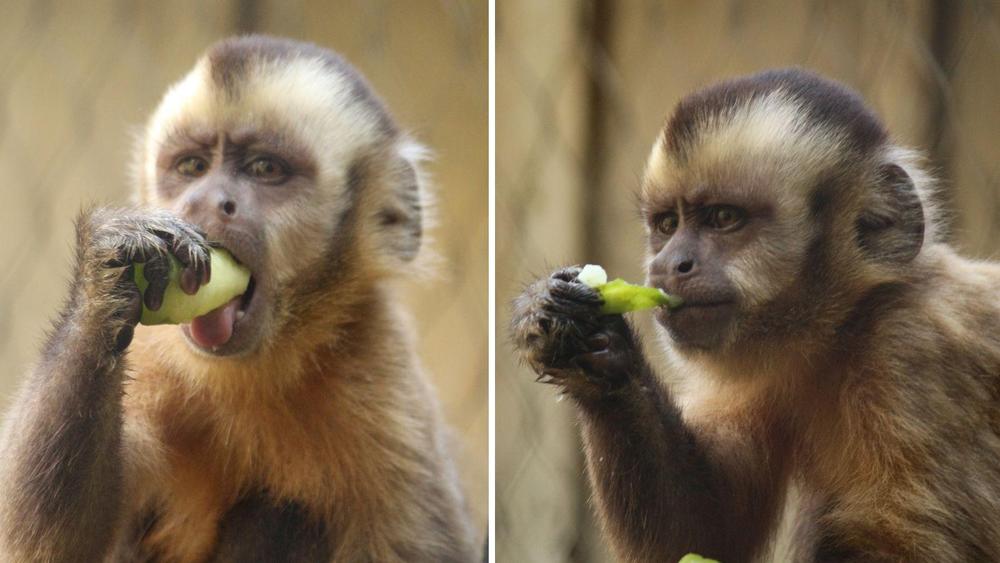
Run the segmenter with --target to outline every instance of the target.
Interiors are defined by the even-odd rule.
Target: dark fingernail
[[[114,353],[119,354],[125,350],[130,344],[133,338],[134,332],[134,328],[131,326],[124,326],[119,332],[116,337],[115,342]]]
[[[589,337],[586,341],[587,346],[590,351],[599,351],[608,348],[610,341],[607,335],[603,333],[598,333]]]
[[[182,270],[179,281],[182,291],[189,295],[193,295],[199,290],[199,283],[198,274],[193,267],[189,267]]]
[[[133,298],[130,303],[129,309],[125,312],[126,316],[126,320],[132,323],[139,323],[143,311],[141,295],[138,299]]]
[[[162,293],[155,291],[154,292],[151,287],[146,290],[143,300],[147,309],[154,311],[158,310],[162,304]]]

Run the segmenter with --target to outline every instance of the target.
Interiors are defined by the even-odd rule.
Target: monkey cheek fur
[[[721,346],[724,342],[731,326],[736,318],[736,307],[734,303],[724,302],[725,303],[686,304],[675,310],[669,311],[664,308],[657,309],[655,315],[657,322],[666,329],[672,340],[679,346],[700,349],[712,349]]]

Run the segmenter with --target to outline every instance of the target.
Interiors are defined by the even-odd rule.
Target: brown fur
[[[156,435],[155,449],[148,453],[162,461],[147,470],[172,476],[158,488],[142,490],[140,505],[162,506],[160,521],[149,539],[167,553],[201,553],[212,548],[219,517],[246,491],[264,489],[275,498],[298,501],[308,512],[326,523],[340,548],[336,560],[426,560],[431,554],[469,541],[465,536],[442,535],[439,522],[463,518],[455,505],[454,475],[440,464],[448,449],[440,430],[434,395],[413,368],[414,359],[400,347],[408,338],[393,314],[375,301],[358,310],[358,318],[346,329],[353,336],[343,344],[321,347],[296,362],[302,366],[294,384],[282,389],[272,389],[283,356],[254,369],[212,369],[203,375],[220,381],[195,391],[177,366],[163,365],[161,350],[184,345],[169,327],[138,332],[130,357],[134,365],[149,366],[126,385],[125,415],[144,421],[143,431]],[[146,447],[144,435],[136,440],[136,448]],[[236,382],[249,380],[247,390]]]
[[[0,506],[0,548],[9,560],[238,561],[256,558],[302,561],[472,561],[479,550],[451,457],[452,441],[441,419],[440,408],[416,357],[412,325],[399,303],[393,279],[413,264],[423,231],[419,156],[361,77],[338,56],[317,47],[263,36],[228,40],[212,48],[190,75],[167,95],[151,121],[138,158],[136,209],[96,209],[80,218],[76,279],[71,296],[5,429]],[[147,272],[170,252],[193,270],[204,265],[206,238],[224,245],[253,271],[256,288],[244,325],[223,346],[203,351],[177,326],[137,327],[141,298],[124,267],[147,260]],[[277,185],[244,172],[244,163],[262,153],[281,160],[283,178]],[[204,176],[178,174],[175,163],[193,155],[207,163]],[[293,104],[266,95],[273,85],[300,98]],[[321,144],[329,134],[338,134],[334,148]]]
[[[624,561],[671,561],[690,551],[727,561],[760,560],[768,554],[790,486],[802,497],[794,515],[796,561],[984,561],[1000,553],[1000,429],[1000,265],[959,258],[942,240],[932,185],[911,154],[890,144],[881,125],[853,92],[818,77],[795,70],[763,73],[714,86],[683,101],[653,148],[641,197],[649,228],[648,282],[689,299],[688,309],[656,313],[677,384],[668,390],[646,364],[637,340],[623,319],[598,317],[592,291],[575,282],[572,268],[535,284],[515,303],[513,337],[524,358],[551,383],[559,384],[578,404],[597,513],[618,556]],[[745,222],[731,232],[715,229],[704,219],[719,204],[742,208]],[[722,313],[699,313],[698,302],[723,304]],[[675,233],[660,228],[672,213],[681,218]],[[677,256],[697,265],[681,272]]]

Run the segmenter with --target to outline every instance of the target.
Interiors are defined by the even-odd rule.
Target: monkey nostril
[[[692,271],[694,264],[693,260],[685,260],[678,265],[677,269],[678,273],[686,274]]]
[[[236,206],[234,202],[230,200],[226,200],[221,206],[222,210],[225,215],[231,216],[235,215],[236,210]]]

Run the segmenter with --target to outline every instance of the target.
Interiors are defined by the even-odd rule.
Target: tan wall
[[[142,123],[168,85],[183,76],[206,45],[239,29],[240,21],[251,22],[255,30],[307,40],[339,50],[367,76],[402,124],[435,151],[429,170],[437,189],[439,227],[431,234],[442,258],[439,275],[408,292],[421,332],[421,355],[437,384],[449,421],[461,435],[463,475],[479,522],[485,526],[487,503],[487,132],[487,10],[485,2],[329,1],[318,0],[239,2],[116,2],[110,1],[47,3],[25,1],[5,2],[0,23],[0,167],[0,273],[0,399],[5,405],[26,368],[35,358],[45,330],[66,292],[72,244],[72,219],[84,203],[123,201],[126,196],[131,130]]]
[[[902,143],[926,149],[945,178],[943,194],[955,214],[955,243],[976,256],[995,255],[1000,249],[1000,149],[996,139],[1000,118],[996,93],[1000,87],[1000,4],[983,2],[942,3],[950,11],[934,16],[932,1],[878,2],[854,1],[573,1],[542,3],[526,0],[505,0],[497,5],[497,270],[498,334],[504,334],[509,316],[506,306],[526,282],[566,263],[599,262],[616,276],[641,280],[642,232],[632,196],[652,142],[673,104],[684,94],[722,78],[775,66],[804,65],[860,89]],[[571,406],[557,401],[554,390],[534,383],[532,374],[514,363],[507,340],[499,341],[497,355],[497,548],[502,560],[540,562],[609,560],[586,509],[588,496]],[[946,22],[951,17],[951,56],[941,65],[935,60],[935,35]],[[649,320],[638,314],[645,329]]]

